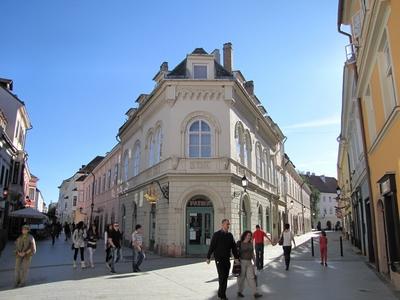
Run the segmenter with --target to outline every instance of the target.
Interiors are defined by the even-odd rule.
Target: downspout
[[[363,151],[364,159],[366,163],[366,174],[368,181],[369,199],[371,203],[370,207],[370,211],[372,224],[372,232],[374,251],[374,255],[375,265],[380,272],[379,264],[377,246],[376,223],[375,218],[373,198],[373,194],[371,181],[369,160],[367,152],[366,136],[364,124],[364,118],[362,109],[361,98],[357,96],[357,108],[359,112],[360,118],[360,124],[362,136]],[[338,9],[338,17],[337,26],[338,32],[344,35],[349,37],[350,44],[352,41],[352,36],[348,33],[341,30],[342,21],[343,13],[344,0],[339,0]],[[356,84],[358,84],[358,72],[356,62],[348,65],[353,68]]]

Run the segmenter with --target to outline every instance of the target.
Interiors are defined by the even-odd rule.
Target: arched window
[[[162,155],[162,131],[160,126],[159,126],[156,131],[155,134],[155,155],[154,162],[156,163],[160,162]]]
[[[126,209],[124,204],[123,203],[121,210],[121,228],[123,233],[127,232],[126,231],[126,227],[125,229],[126,223]]]
[[[133,176],[137,176],[139,174],[140,170],[140,160],[141,156],[140,147],[140,143],[138,140],[135,144],[134,149],[133,167]]]
[[[273,156],[271,156],[271,177],[270,179],[272,184],[276,185],[276,172],[275,161],[275,157]]]
[[[150,133],[148,137],[148,166],[150,167],[154,165],[155,155],[154,156],[155,150],[155,142],[153,133]]]
[[[239,121],[238,121],[235,126],[235,141],[237,160],[242,164],[244,164],[244,131],[242,123]]]
[[[244,154],[244,163],[247,168],[251,169],[251,156],[252,146],[250,132],[247,130],[246,129],[245,136]]]
[[[124,176],[123,180],[126,181],[128,180],[129,172],[129,152],[130,151],[126,150],[125,149],[123,162],[124,170]]]
[[[136,224],[137,226],[137,206],[135,202],[133,202],[132,218],[132,233],[135,229]]]
[[[189,157],[198,158],[207,158],[211,157],[211,131],[210,127],[206,121],[202,120],[197,120],[190,124],[189,131],[189,147],[188,151]]]
[[[257,176],[262,177],[263,177],[262,161],[261,157],[262,155],[261,150],[261,146],[259,142],[257,142],[256,149],[255,148],[256,154],[256,172]]]

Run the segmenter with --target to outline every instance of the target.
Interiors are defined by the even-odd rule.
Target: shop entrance
[[[211,240],[212,235],[214,231],[214,214],[212,202],[206,198],[202,197],[195,197],[190,200],[187,205],[186,212],[186,236],[187,254],[192,255],[204,255],[207,253]]]

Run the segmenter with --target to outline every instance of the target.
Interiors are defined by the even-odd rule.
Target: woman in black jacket
[[[94,268],[93,255],[97,246],[98,234],[97,229],[95,224],[92,224],[88,231],[87,238],[88,238],[87,242],[87,246],[89,254],[89,262],[91,267]]]

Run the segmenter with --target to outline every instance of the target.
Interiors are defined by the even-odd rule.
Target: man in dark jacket
[[[230,222],[227,218],[222,220],[221,230],[214,233],[212,238],[207,256],[207,264],[211,263],[210,262],[211,255],[214,254],[219,281],[218,297],[221,299],[227,299],[226,294],[227,284],[230,268],[230,263],[231,251],[233,254],[236,262],[238,262],[238,258],[239,258],[236,244],[232,234],[229,231]]]

